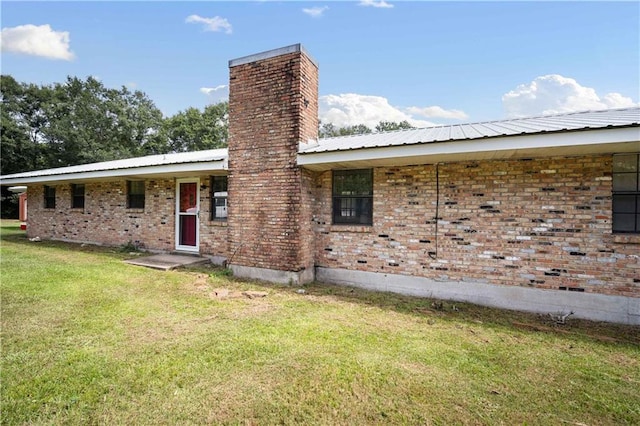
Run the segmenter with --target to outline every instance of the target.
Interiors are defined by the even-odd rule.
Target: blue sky
[[[144,91],[167,116],[192,106],[199,108],[228,96],[228,60],[301,42],[320,65],[321,119],[340,125],[363,123],[373,125],[382,119],[396,121],[406,119],[419,126],[502,119],[512,117],[638,105],[640,94],[640,4],[636,2],[418,2],[367,0],[363,1],[105,2],[1,2],[2,73],[14,76],[17,80],[39,84],[64,81],[67,75],[82,77],[94,76],[110,87],[126,86]]]

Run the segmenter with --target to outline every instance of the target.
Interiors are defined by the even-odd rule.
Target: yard
[[[548,316],[517,313],[319,284],[305,286],[303,294],[297,288],[235,280],[220,269],[202,267],[165,273],[121,263],[130,254],[111,248],[28,241],[16,222],[3,221],[1,251],[2,390],[2,424],[531,424],[640,424],[640,328],[581,321],[570,317],[565,325],[554,324]],[[266,292],[268,296],[249,298],[240,293],[247,290]]]

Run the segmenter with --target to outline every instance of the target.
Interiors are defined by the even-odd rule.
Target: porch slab
[[[159,254],[140,258],[125,260],[124,262],[129,264],[163,270],[171,270],[183,266],[201,264],[210,262],[210,259],[197,256],[173,254]]]

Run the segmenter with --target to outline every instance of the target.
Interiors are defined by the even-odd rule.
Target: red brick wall
[[[318,266],[420,276],[446,280],[470,281],[548,289],[559,289],[638,297],[640,290],[640,238],[611,235],[611,156],[591,156],[579,158],[556,158],[514,161],[472,162],[439,165],[439,221],[436,247],[436,166],[432,165],[374,169],[374,223],[372,227],[360,227],[331,225],[331,172],[324,172],[317,177],[316,262]]]
[[[229,241],[230,262],[239,265],[285,271],[301,271],[313,267],[313,240],[310,216],[312,204],[309,193],[303,186],[304,174],[297,164],[298,143],[317,138],[318,121],[317,68],[304,52],[295,52],[230,67],[229,132]]]
[[[126,181],[118,181],[85,183],[85,209],[70,209],[71,197],[69,184],[51,185],[56,188],[56,209],[44,209],[44,187],[40,185],[29,186],[28,191],[29,215],[27,236],[81,242],[89,242],[116,246],[126,244],[130,241],[150,250],[175,251],[175,181],[171,179],[145,180],[145,209],[127,209]],[[226,224],[210,221],[210,210],[209,176],[200,176],[201,184],[208,187],[200,192],[201,212],[201,222],[200,241],[202,254],[227,255],[227,233]]]
[[[108,245],[121,245],[130,242],[136,242],[149,249],[170,251],[174,248],[174,211],[175,185],[172,180],[148,180],[145,189],[145,209],[127,209],[126,181],[118,181],[85,183],[85,209],[71,209],[71,184],[50,185],[56,188],[56,209],[44,209],[43,185],[29,186],[28,190],[30,214],[28,225],[28,236],[33,237],[38,236],[42,238],[72,241],[93,242]]]

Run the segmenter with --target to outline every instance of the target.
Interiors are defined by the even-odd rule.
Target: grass
[[[127,254],[115,249],[50,242],[29,242],[14,222],[3,221],[1,246],[2,382],[2,424],[507,424],[640,424],[640,328],[571,319],[565,326],[554,326],[541,316],[490,309],[472,305],[446,303],[436,310],[429,300],[320,284],[307,285],[302,295],[295,288],[233,279],[224,270],[204,267],[168,272],[154,271],[121,263]],[[267,292],[267,298],[217,298],[214,290],[223,288],[233,292],[256,290]]]

